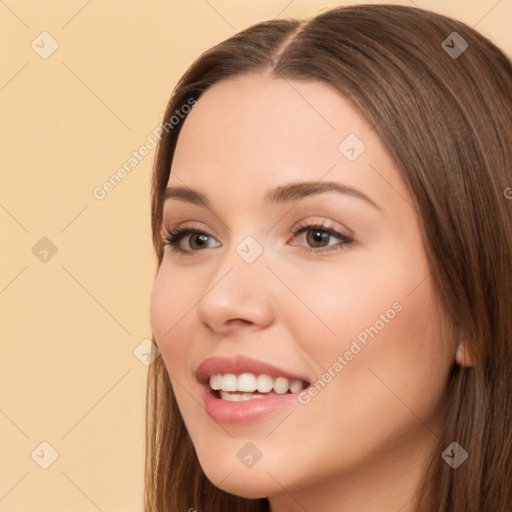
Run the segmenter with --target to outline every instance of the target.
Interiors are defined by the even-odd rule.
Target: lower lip
[[[293,401],[297,400],[298,393],[288,393],[283,395],[267,397],[235,402],[223,400],[214,396],[209,386],[202,386],[204,395],[205,406],[207,414],[214,420],[219,423],[242,424],[256,421],[290,406]]]

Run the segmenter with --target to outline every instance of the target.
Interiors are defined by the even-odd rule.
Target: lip
[[[286,371],[268,363],[243,356],[225,357],[210,357],[202,362],[195,372],[196,379],[200,385],[207,414],[217,423],[244,424],[254,422],[289,407],[295,402],[301,390],[297,392],[237,402],[225,401],[215,396],[209,385],[209,379],[212,374],[224,373],[231,373],[235,374],[248,373],[266,374],[274,378],[282,376],[292,380],[297,379],[309,382],[306,378]]]

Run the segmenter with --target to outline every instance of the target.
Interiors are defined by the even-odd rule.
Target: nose
[[[255,262],[247,263],[232,248],[222,259],[215,269],[204,294],[196,306],[197,314],[203,325],[216,334],[225,335],[240,328],[261,329],[265,328],[272,324],[275,318],[274,295],[272,291],[275,281],[270,271],[266,267],[264,253]]]

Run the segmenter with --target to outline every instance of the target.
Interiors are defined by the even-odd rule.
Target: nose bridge
[[[244,199],[238,198],[236,203],[230,203],[228,206],[229,211],[237,211],[242,213],[236,218],[226,218],[226,228],[229,232],[226,238],[223,250],[222,259],[218,270],[222,271],[221,267],[230,267],[234,266],[233,272],[242,273],[247,272],[250,276],[255,272],[259,274],[263,274],[269,271],[265,268],[265,264],[268,254],[268,248],[264,247],[265,241],[268,237],[265,232],[266,227],[265,220],[258,209],[259,205],[254,203],[250,198],[246,197]]]
[[[236,285],[238,292],[248,291],[261,289],[269,272],[266,267],[268,254],[264,247],[263,242],[258,241],[253,235],[241,235],[238,242],[235,237],[220,259],[212,280],[211,286],[225,279],[233,285]]]

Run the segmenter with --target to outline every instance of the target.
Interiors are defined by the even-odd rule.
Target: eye
[[[303,223],[295,227],[293,231],[294,237],[302,238],[310,247],[303,247],[304,250],[309,253],[324,253],[330,251],[342,249],[346,248],[352,245],[354,241],[353,239],[339,232],[334,228],[323,223],[317,224],[311,224]],[[333,237],[341,241],[334,244],[329,243]]]
[[[209,240],[214,240],[212,237],[202,230],[184,225],[177,228],[165,230],[163,245],[170,245],[172,249],[182,253],[195,252],[202,249],[211,248],[208,244]],[[181,243],[184,239],[187,240],[188,249],[184,249],[181,247]],[[220,244],[212,246],[217,248]]]

